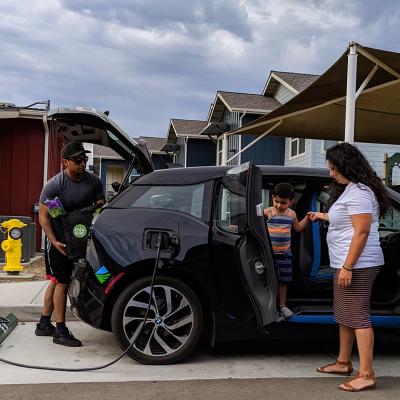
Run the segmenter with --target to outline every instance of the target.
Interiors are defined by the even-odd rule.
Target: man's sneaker
[[[59,332],[55,331],[53,339],[53,343],[69,347],[78,347],[82,346],[82,345],[81,341],[80,341],[74,337],[70,331],[66,330],[67,331]]]
[[[293,313],[288,307],[284,306],[280,309],[282,315],[286,318],[292,317]]]
[[[51,324],[44,326],[45,327],[40,326],[40,324],[39,322],[36,326],[35,333],[36,336],[53,336],[55,331],[55,326]]]

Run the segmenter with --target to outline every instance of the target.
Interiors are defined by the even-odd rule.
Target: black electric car
[[[99,143],[107,137],[121,143],[126,154],[131,156],[132,166],[118,193],[103,209],[93,222],[85,263],[76,267],[69,291],[72,310],[84,321],[97,328],[112,331],[123,350],[133,343],[128,355],[145,364],[164,364],[178,362],[192,351],[202,336],[212,343],[228,339],[250,337],[255,333],[271,330],[280,323],[321,324],[334,324],[332,305],[332,276],[326,242],[327,226],[323,223],[310,223],[305,230],[292,236],[293,280],[288,287],[288,305],[296,314],[287,320],[282,320],[277,310],[277,280],[271,247],[262,211],[271,204],[271,190],[277,182],[290,182],[295,189],[295,210],[301,219],[308,210],[325,211],[328,199],[331,180],[326,169],[256,166],[249,163],[232,167],[203,167],[170,169],[151,172],[151,164],[145,151],[116,131],[106,115],[90,111],[57,109],[50,113],[66,137],[87,141],[92,134],[92,141]],[[385,263],[374,287],[372,298],[372,319],[375,326],[400,327],[400,271],[397,250],[400,243],[400,194],[388,189],[392,205],[379,227]],[[160,259],[156,266],[157,244],[161,246]],[[156,276],[153,291],[150,282],[156,267]],[[149,312],[145,327],[143,322],[149,306]]]

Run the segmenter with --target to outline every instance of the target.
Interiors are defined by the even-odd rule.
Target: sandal
[[[335,363],[331,363],[321,367],[317,368],[316,371],[322,373],[334,374],[345,375],[350,375],[353,371],[353,367],[351,361],[344,362],[337,360],[336,359]],[[330,371],[326,371],[325,369],[330,366],[334,366],[337,365],[347,366],[347,370],[346,371],[340,370],[334,371],[336,370]]]
[[[353,378],[340,386],[339,387],[340,390],[346,391],[355,392],[367,390],[375,388],[377,384],[374,372],[373,371],[370,373],[360,373],[360,372]],[[371,379],[372,379],[373,383],[363,387],[359,388],[354,387],[354,386],[350,383],[360,378]]]

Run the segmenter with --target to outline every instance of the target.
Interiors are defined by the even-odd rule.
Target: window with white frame
[[[306,139],[302,138],[290,138],[290,157],[295,157],[297,156],[305,153],[305,144]]]
[[[322,151],[324,152],[331,147],[332,147],[339,143],[338,142],[337,140],[323,140],[322,143]]]

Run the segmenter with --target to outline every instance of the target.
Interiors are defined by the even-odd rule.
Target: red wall
[[[24,119],[0,119],[0,215],[11,215],[30,216],[36,224],[36,248],[40,250],[41,232],[39,228],[38,215],[33,213],[33,205],[38,202],[43,183],[44,143],[44,130],[42,120]]]

